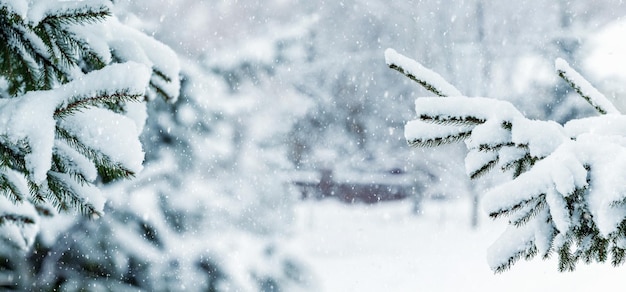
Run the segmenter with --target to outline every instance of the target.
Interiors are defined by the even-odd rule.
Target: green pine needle
[[[559,257],[558,270],[561,272],[570,271],[570,272],[575,270],[576,261],[577,261],[576,257],[570,252],[570,247],[571,243],[569,242],[565,242],[558,250],[557,252]]]
[[[616,267],[616,266],[623,265],[626,260],[626,256],[625,258],[626,253],[626,249],[621,248],[616,246],[614,242],[611,249],[611,253],[612,259],[611,264]]]
[[[514,205],[489,213],[489,216],[494,219],[500,218],[500,217],[504,216],[508,216],[512,214],[517,211],[521,210],[529,205],[538,205],[538,202],[543,201],[545,202],[545,194],[540,194],[530,199],[522,200]]]
[[[396,70],[410,79],[416,82],[429,91],[440,97],[446,97],[446,95],[441,92],[437,87],[431,84],[424,80],[418,78],[414,75],[407,72],[401,67],[395,64],[389,64],[389,68]]]
[[[20,188],[16,186],[14,182],[10,180],[8,176],[4,172],[0,172],[0,192],[6,197],[14,203],[23,203],[27,197],[27,196],[20,191]]]
[[[533,218],[538,215],[540,211],[547,207],[547,203],[545,199],[545,195],[543,194],[533,200],[529,201],[526,207],[522,208],[517,211],[512,212],[508,215],[513,217],[513,213],[524,212],[521,214],[515,214],[517,218],[516,218],[509,223],[517,227],[521,227],[527,223]]]
[[[479,168],[473,171],[469,174],[470,179],[474,180],[479,178],[485,175],[490,171],[498,164],[499,160],[499,156],[496,156],[495,159],[489,161],[485,164]]]
[[[414,139],[406,142],[412,147],[434,147],[446,144],[449,144],[465,140],[466,139],[471,136],[471,129],[470,131],[466,131],[458,133],[454,135],[449,135],[444,137],[440,137],[425,139]]]
[[[431,122],[436,124],[447,125],[478,125],[483,124],[486,120],[471,116],[461,117],[445,116],[429,115],[423,114],[418,118],[424,121]]]
[[[57,208],[58,212],[66,212],[72,210],[78,210],[80,213],[89,217],[100,217],[101,213],[90,203],[85,200],[81,195],[80,197],[78,190],[75,190],[70,183],[66,181],[70,177],[64,177],[64,175],[56,172],[50,171],[47,178],[49,194],[48,197],[53,205]]]
[[[112,92],[104,91],[97,92],[86,96],[81,95],[70,98],[67,104],[55,110],[54,117],[60,119],[71,115],[78,111],[91,107],[103,106],[110,109],[113,108],[118,108],[117,104],[128,102],[137,102],[142,100],[143,96],[142,94],[133,93],[127,89],[115,91]]]
[[[57,137],[67,143],[71,147],[90,160],[94,163],[100,175],[104,182],[114,181],[120,179],[126,179],[134,177],[134,173],[119,163],[113,161],[107,156],[98,151],[94,150],[80,142],[80,140],[72,135],[64,129],[57,127],[56,129]]]
[[[510,269],[513,264],[523,257],[524,259],[529,260],[533,258],[538,252],[537,248],[534,242],[530,242],[527,247],[523,250],[517,252],[510,256],[506,262],[494,268],[493,269],[494,273],[501,273],[506,271]]]
[[[86,7],[79,9],[68,11],[59,11],[55,14],[49,14],[44,18],[40,21],[39,25],[44,24],[52,24],[75,25],[81,25],[97,23],[103,21],[108,17],[113,16],[109,8],[105,6],[100,6],[98,7]]]
[[[497,151],[505,147],[511,147],[518,146],[512,142],[505,142],[505,143],[485,144],[480,144],[477,148],[478,151]],[[471,150],[474,148],[470,149]]]

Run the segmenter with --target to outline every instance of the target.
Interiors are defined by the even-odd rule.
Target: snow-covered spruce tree
[[[547,258],[554,254],[558,256],[560,271],[573,271],[577,262],[604,262],[610,259],[613,265],[623,264],[626,259],[626,184],[622,181],[626,171],[626,116],[620,114],[607,98],[600,93],[562,59],[556,61],[556,72],[599,112],[600,116],[571,120],[562,125],[552,121],[528,120],[511,103],[480,97],[466,97],[440,76],[389,48],[385,53],[387,64],[439,96],[418,98],[415,104],[418,119],[408,123],[405,128],[405,135],[410,145],[416,147],[428,147],[461,141],[465,141],[468,151],[465,161],[467,174],[474,179],[495,168],[512,173],[512,179],[495,187],[485,195],[484,207],[492,218],[508,217],[509,227],[488,250],[489,265],[496,272],[504,271],[521,258],[530,259],[537,255]]]
[[[145,117],[144,97],[160,95],[174,100],[178,93],[178,68],[174,57],[162,54],[164,46],[149,37],[122,25],[111,15],[112,3],[107,0],[73,1],[52,1],[0,0],[0,157],[0,237],[6,243],[20,249],[28,249],[39,230],[40,215],[50,216],[58,212],[78,211],[89,217],[98,217],[103,214],[104,199],[96,185],[100,182],[133,177],[142,167],[143,153],[139,138]],[[171,57],[167,62],[155,62],[162,57]]]

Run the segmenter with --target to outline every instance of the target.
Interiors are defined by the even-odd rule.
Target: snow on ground
[[[567,291],[592,291],[622,287],[625,267],[614,268],[609,264],[579,265],[575,273],[558,273],[556,257],[544,262],[538,258],[530,262],[520,261],[508,272],[496,275],[489,269],[486,259],[487,248],[505,228],[505,222],[494,221],[484,216],[478,229],[472,230],[469,225],[470,204],[467,200],[425,202],[421,216],[411,215],[411,205],[410,201],[386,203],[375,205],[360,205],[348,206],[332,200],[301,203],[297,209],[298,229],[294,243],[315,271],[320,290],[325,291]]]

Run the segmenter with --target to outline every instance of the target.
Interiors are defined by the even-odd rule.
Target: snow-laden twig
[[[387,65],[392,69],[396,70],[435,94],[442,97],[451,96],[463,96],[459,90],[449,83],[441,76],[433,71],[425,67],[418,62],[400,54],[394,50],[389,48],[385,52],[385,57]]]
[[[600,92],[575,70],[564,60],[558,57],[555,62],[555,67],[558,75],[566,81],[573,89],[599,112],[602,114],[620,114],[619,110],[617,110],[608,98]]]

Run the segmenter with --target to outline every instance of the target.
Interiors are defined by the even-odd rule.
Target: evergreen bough
[[[417,82],[438,96],[418,98],[415,104],[418,119],[407,123],[404,134],[412,147],[430,147],[462,141],[467,145],[466,171],[470,178],[475,179],[495,169],[511,173],[512,179],[495,187],[485,195],[484,207],[491,218],[508,218],[509,227],[489,249],[488,256],[489,265],[496,272],[507,271],[519,258],[530,259],[538,255],[545,259],[556,253],[559,271],[573,271],[580,260],[586,263],[610,261],[616,266],[626,262],[626,185],[622,179],[626,174],[626,116],[620,114],[611,102],[562,59],[555,61],[556,72],[580,95],[598,111],[599,116],[572,120],[562,125],[552,121],[529,120],[509,102],[479,97],[466,97],[437,74],[389,48],[385,53],[388,66]]]
[[[77,211],[91,218],[101,217],[104,201],[96,185],[102,182],[132,178],[141,168],[143,154],[138,138],[143,122],[128,112],[141,110],[141,102],[147,97],[160,96],[172,101],[176,99],[178,92],[178,64],[174,53],[165,46],[148,36],[118,22],[112,12],[113,4],[110,0],[50,1],[0,0],[0,110],[0,238],[11,245],[23,249],[29,248],[37,234],[39,216],[53,216],[56,212]]]

